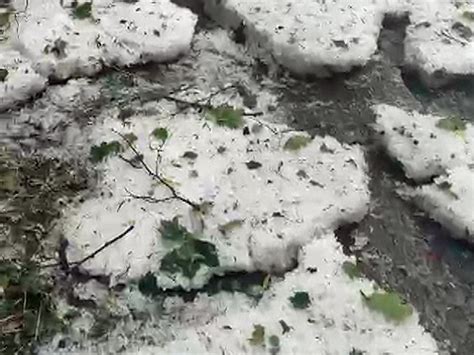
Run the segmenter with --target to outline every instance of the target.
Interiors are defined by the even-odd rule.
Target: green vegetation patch
[[[344,272],[348,277],[352,279],[361,278],[363,277],[363,274],[358,264],[354,263],[350,261],[346,261],[342,264],[342,268]]]
[[[457,133],[463,133],[466,129],[466,124],[463,120],[456,116],[441,119],[437,122],[436,126],[441,129],[446,130]]]
[[[106,158],[120,153],[124,150],[122,146],[119,142],[114,140],[110,142],[102,142],[99,146],[95,145],[91,147],[90,154],[90,158],[91,162],[95,163],[99,163],[106,159]]]
[[[284,149],[290,151],[296,151],[301,149],[308,145],[311,141],[311,138],[307,136],[303,135],[296,135],[289,138],[284,145]]]
[[[250,338],[248,340],[251,345],[256,346],[264,346],[265,336],[265,327],[259,324],[255,324],[257,325],[254,325],[253,331]]]
[[[166,254],[161,261],[160,270],[169,273],[181,273],[188,278],[193,278],[197,272],[202,266],[213,267],[219,266],[219,261],[215,245],[209,242],[201,240],[191,233],[184,227],[180,225],[176,217],[171,221],[162,221],[160,229],[161,236],[164,240],[173,242],[174,246],[171,251]]]
[[[289,298],[289,300],[292,304],[294,308],[299,309],[305,309],[309,307],[311,303],[311,301],[308,293],[303,291],[299,291],[292,294],[294,295]]]
[[[244,122],[243,117],[243,109],[237,109],[233,107],[226,105],[222,105],[220,106],[208,109],[207,114],[207,118],[212,121],[216,124],[220,126],[227,127],[233,129],[237,129],[243,126]]]
[[[73,12],[73,16],[77,19],[84,19],[91,18],[92,4],[92,2],[84,2],[86,3],[79,4],[74,7]]]
[[[165,128],[159,127],[155,129],[151,133],[153,137],[164,142],[168,139],[169,135],[167,129]]]
[[[361,292],[361,295],[366,305],[372,310],[383,314],[383,315],[387,320],[399,323],[411,316],[413,312],[413,308],[401,298],[399,294],[394,292],[381,292],[375,291],[372,295],[368,296]]]

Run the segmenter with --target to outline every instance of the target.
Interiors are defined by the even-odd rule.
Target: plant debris
[[[0,68],[0,82],[5,82],[7,77],[9,73],[7,69],[3,68]]]
[[[92,6],[92,2],[86,2],[75,6],[75,7],[73,11],[73,16],[77,19],[86,19],[91,17]]]
[[[342,268],[344,272],[350,279],[361,278],[363,275],[358,265],[359,264],[354,263],[350,261],[346,261],[342,264]]]
[[[117,141],[113,141],[109,142],[103,142],[98,146],[95,145],[91,147],[90,154],[90,158],[91,162],[96,163],[102,162],[106,158],[110,156],[115,155],[123,151],[122,145]]]
[[[292,304],[294,308],[299,309],[305,309],[309,307],[311,303],[311,301],[308,293],[307,292],[299,291],[300,292],[295,292],[292,297],[288,298]]]
[[[291,327],[283,320],[279,320],[279,322],[282,328],[282,334],[285,334],[291,331]]]
[[[456,116],[452,116],[454,117],[444,118],[439,120],[436,125],[438,128],[454,132],[455,133],[461,133],[465,131],[466,129],[466,124],[463,120]]]
[[[162,221],[160,231],[161,235],[164,240],[171,241],[178,245],[165,255],[161,261],[160,270],[169,273],[176,273],[180,272],[186,277],[192,279],[202,266],[213,267],[219,266],[219,261],[215,245],[209,242],[198,239],[184,227],[179,224],[177,217],[170,221]]]
[[[236,109],[233,107],[226,105],[215,107],[208,109],[207,114],[208,119],[212,121],[218,125],[226,127],[233,129],[237,129],[242,127],[244,123],[243,116],[244,111],[240,109]]]
[[[252,333],[251,338],[248,339],[249,343],[254,346],[264,346],[265,334],[265,329],[262,325],[258,324],[256,324]]]
[[[245,163],[246,165],[249,170],[253,170],[258,169],[262,167],[262,164],[256,161],[252,161],[254,160],[250,161],[249,161]]]
[[[361,290],[361,295],[366,305],[372,310],[382,313],[385,318],[390,321],[393,321],[398,323],[403,321],[412,315],[413,311],[412,307],[401,298],[398,293],[392,292],[375,292],[369,296],[365,295]]]
[[[169,135],[167,129],[165,128],[160,127],[155,129],[152,132],[153,137],[164,142],[168,139]]]
[[[296,135],[289,138],[284,145],[284,149],[290,151],[296,151],[301,149],[308,145],[311,141],[311,138],[307,136],[303,135]]]

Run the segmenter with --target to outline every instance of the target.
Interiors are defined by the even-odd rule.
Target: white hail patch
[[[134,306],[146,311],[149,318],[144,324],[139,321],[121,322],[100,344],[89,341],[83,342],[80,348],[73,345],[64,351],[58,351],[53,348],[44,348],[44,354],[61,354],[115,353],[120,349],[130,354],[150,355],[155,354],[274,354],[278,348],[280,354],[348,354],[355,350],[374,355],[383,353],[433,355],[438,353],[436,342],[418,323],[420,318],[416,312],[400,323],[387,320],[383,315],[368,308],[361,294],[370,295],[375,291],[381,292],[375,284],[364,278],[351,279],[343,270],[343,263],[355,259],[346,257],[332,233],[322,234],[303,247],[299,256],[299,267],[280,278],[272,277],[269,287],[258,302],[242,294],[222,292],[213,296],[201,294],[190,304],[177,297],[166,298],[161,314],[155,314],[152,299],[146,307],[142,299],[136,296]],[[310,302],[307,308],[297,310],[290,300],[296,292],[307,292]],[[261,344],[250,344],[255,325],[265,328]],[[86,316],[77,321],[77,327],[87,332],[91,325]],[[271,341],[272,336],[278,336],[278,347]],[[142,339],[146,339],[154,345],[144,344]],[[135,337],[126,337],[131,331]]]
[[[180,195],[196,203],[210,205],[209,211],[201,216],[193,213],[191,207],[182,202],[174,200],[161,203],[149,203],[142,199],[131,198],[127,193],[159,199],[170,195],[166,188],[152,179],[143,171],[116,157],[110,158],[99,168],[102,176],[100,184],[101,196],[87,200],[76,209],[68,212],[64,231],[71,244],[69,260],[78,260],[121,232],[129,225],[135,225],[135,231],[82,266],[91,273],[111,275],[113,284],[139,277],[150,271],[157,273],[160,287],[202,287],[212,274],[236,270],[285,270],[290,266],[298,248],[307,243],[323,231],[335,229],[341,223],[360,220],[367,211],[369,197],[364,157],[360,147],[341,144],[331,137],[317,137],[298,152],[283,150],[284,144],[294,133],[280,133],[286,126],[261,126],[248,119],[248,127],[256,132],[243,136],[242,131],[219,127],[194,113],[179,119],[165,119],[159,116],[145,117],[134,117],[125,129],[117,119],[107,118],[104,125],[95,130],[93,140],[95,144],[120,139],[114,130],[124,133],[133,132],[138,138],[135,143],[147,163],[170,181]],[[170,220],[176,216],[190,230],[216,245],[221,266],[211,269],[202,266],[193,279],[159,272],[160,261],[169,250],[163,242],[158,231],[162,220]],[[166,128],[170,136],[162,148],[150,133],[157,127]],[[131,159],[134,155],[127,151],[124,158]]]
[[[280,64],[299,74],[305,74],[309,73],[324,76],[331,74],[326,69],[344,72],[349,70],[356,66],[365,65],[377,48],[377,39],[381,24],[382,16],[375,2],[368,0],[354,2],[349,0],[329,1],[291,1],[283,3],[277,0],[225,0],[221,1],[213,0],[205,0],[207,12],[223,26],[237,28],[241,23],[246,26],[247,42],[252,50],[258,55],[268,59],[272,57]]]
[[[474,163],[474,127],[467,122],[465,131],[454,132],[440,127],[440,121],[447,118],[430,115],[426,115],[415,112],[411,112],[392,106],[383,104],[374,106],[374,110],[377,116],[375,127],[382,134],[381,139],[389,154],[401,162],[408,178],[420,181],[426,180],[433,176],[445,173],[448,169]]]
[[[44,89],[46,84],[46,80],[33,70],[30,62],[18,52],[12,49],[2,48],[0,51],[0,111],[7,109],[27,100]]]
[[[171,60],[188,51],[197,19],[189,10],[176,6],[168,0],[153,1],[149,0],[141,0],[131,3],[102,0],[92,2],[90,17],[78,18],[74,15],[74,8],[68,0],[62,7],[59,1],[54,0],[32,1],[25,11],[18,14],[18,26],[12,26],[12,40],[25,56],[32,60],[35,68],[44,76],[62,80],[72,77],[94,75],[105,66],[125,66],[153,61],[162,62]],[[17,10],[24,10],[19,1],[16,5]],[[87,2],[80,1],[78,7]]]
[[[474,215],[472,207],[474,206],[474,174],[473,167],[465,166],[460,166],[448,171],[447,174],[436,178],[433,184],[422,186],[411,190],[409,194],[419,206],[428,212],[432,218],[438,221],[452,232],[454,237],[474,243]]]

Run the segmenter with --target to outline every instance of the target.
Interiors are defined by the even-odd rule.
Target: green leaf
[[[438,121],[436,125],[438,128],[450,131],[457,133],[461,133],[465,131],[466,129],[466,123],[458,117],[454,115],[454,117],[445,118]]]
[[[169,136],[166,128],[165,128],[160,127],[153,130],[152,134],[155,138],[164,142],[168,139]]]
[[[179,224],[176,217],[171,221],[162,221],[160,231],[162,238],[179,244],[165,255],[161,261],[160,270],[169,273],[176,273],[180,272],[185,276],[189,278],[193,278],[202,265],[209,267],[215,267],[219,266],[219,261],[216,247],[212,243],[198,239],[184,227]]]
[[[147,296],[156,296],[160,291],[157,285],[157,281],[155,276],[152,272],[148,272],[145,276],[141,277],[138,282],[138,288],[141,293]]]
[[[230,128],[235,129],[242,127],[244,123],[243,116],[243,109],[236,109],[233,107],[227,105],[223,105],[213,108],[212,108],[207,111],[207,115],[208,119],[212,121],[218,125]]]
[[[97,163],[101,162],[106,158],[110,156],[115,155],[123,151],[123,147],[121,145],[118,141],[112,141],[107,143],[103,142],[98,146],[92,146],[90,152],[90,159],[93,163]]]
[[[466,19],[472,21],[474,21],[474,11],[471,11],[467,10],[463,12],[462,16]]]
[[[3,68],[0,68],[0,82],[5,82],[7,77],[9,73],[7,69]]]
[[[10,15],[13,13],[10,11],[5,11],[7,12],[0,13],[0,28],[3,27],[8,27],[10,24]]]
[[[215,245],[209,242],[200,240],[194,240],[194,247],[197,254],[203,256],[202,263],[210,267],[215,267],[219,266],[219,261],[217,251]]]
[[[256,324],[252,333],[251,338],[248,339],[249,343],[254,346],[264,345],[265,333],[265,329],[262,325],[258,324]]]
[[[304,135],[296,135],[289,138],[284,145],[284,149],[287,150],[292,151],[296,151],[306,146],[311,142],[311,138]]]
[[[288,298],[292,304],[294,308],[299,309],[303,309],[308,308],[311,303],[310,297],[309,296],[307,292],[303,292],[299,291],[301,292],[295,292],[292,297]]]
[[[357,264],[350,261],[346,261],[342,264],[342,268],[344,272],[344,273],[352,279],[359,278],[361,278],[363,275],[358,265]]]
[[[368,296],[361,292],[361,295],[365,303],[371,310],[382,313],[387,320],[397,322],[401,322],[407,318],[410,317],[413,312],[412,307],[403,300],[397,293],[393,292],[374,292],[372,295]]]
[[[190,234],[186,229],[186,228],[180,225],[177,216],[172,221],[168,221],[164,220],[161,222],[161,226],[159,230],[163,239],[176,242],[181,242],[185,240]]]
[[[138,137],[132,132],[128,133],[123,135],[123,136],[129,143],[133,143],[138,140]]]
[[[73,16],[78,19],[84,19],[89,18],[91,17],[92,3],[93,2],[86,2],[76,6],[73,11]]]

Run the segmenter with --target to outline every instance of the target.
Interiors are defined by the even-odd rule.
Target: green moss
[[[73,11],[73,16],[77,19],[86,19],[91,17],[92,6],[92,2],[86,2],[76,6]]]
[[[110,142],[103,142],[98,146],[92,146],[90,152],[90,158],[91,162],[96,163],[101,162],[110,156],[115,155],[123,151],[123,147],[121,145],[118,141],[112,141]]]
[[[403,321],[412,315],[413,311],[412,307],[403,300],[400,295],[394,292],[374,292],[372,295],[368,296],[361,292],[361,295],[366,305],[372,310],[381,313],[387,320],[392,321],[398,323]]]
[[[123,136],[129,143],[133,143],[137,141],[138,137],[132,132],[128,133],[123,135],[125,136]]]
[[[216,124],[220,126],[227,127],[233,129],[237,129],[243,126],[244,122],[243,117],[243,109],[237,109],[233,107],[227,105],[223,105],[213,108],[209,109],[207,112],[207,118],[212,121]]]
[[[304,135],[296,135],[289,138],[284,145],[284,149],[287,150],[292,151],[296,151],[301,149],[308,145],[311,141],[311,138]]]
[[[300,292],[295,292],[292,297],[289,298],[289,299],[295,309],[304,309],[309,307],[311,303],[311,301],[308,293],[306,292],[298,291]]]

